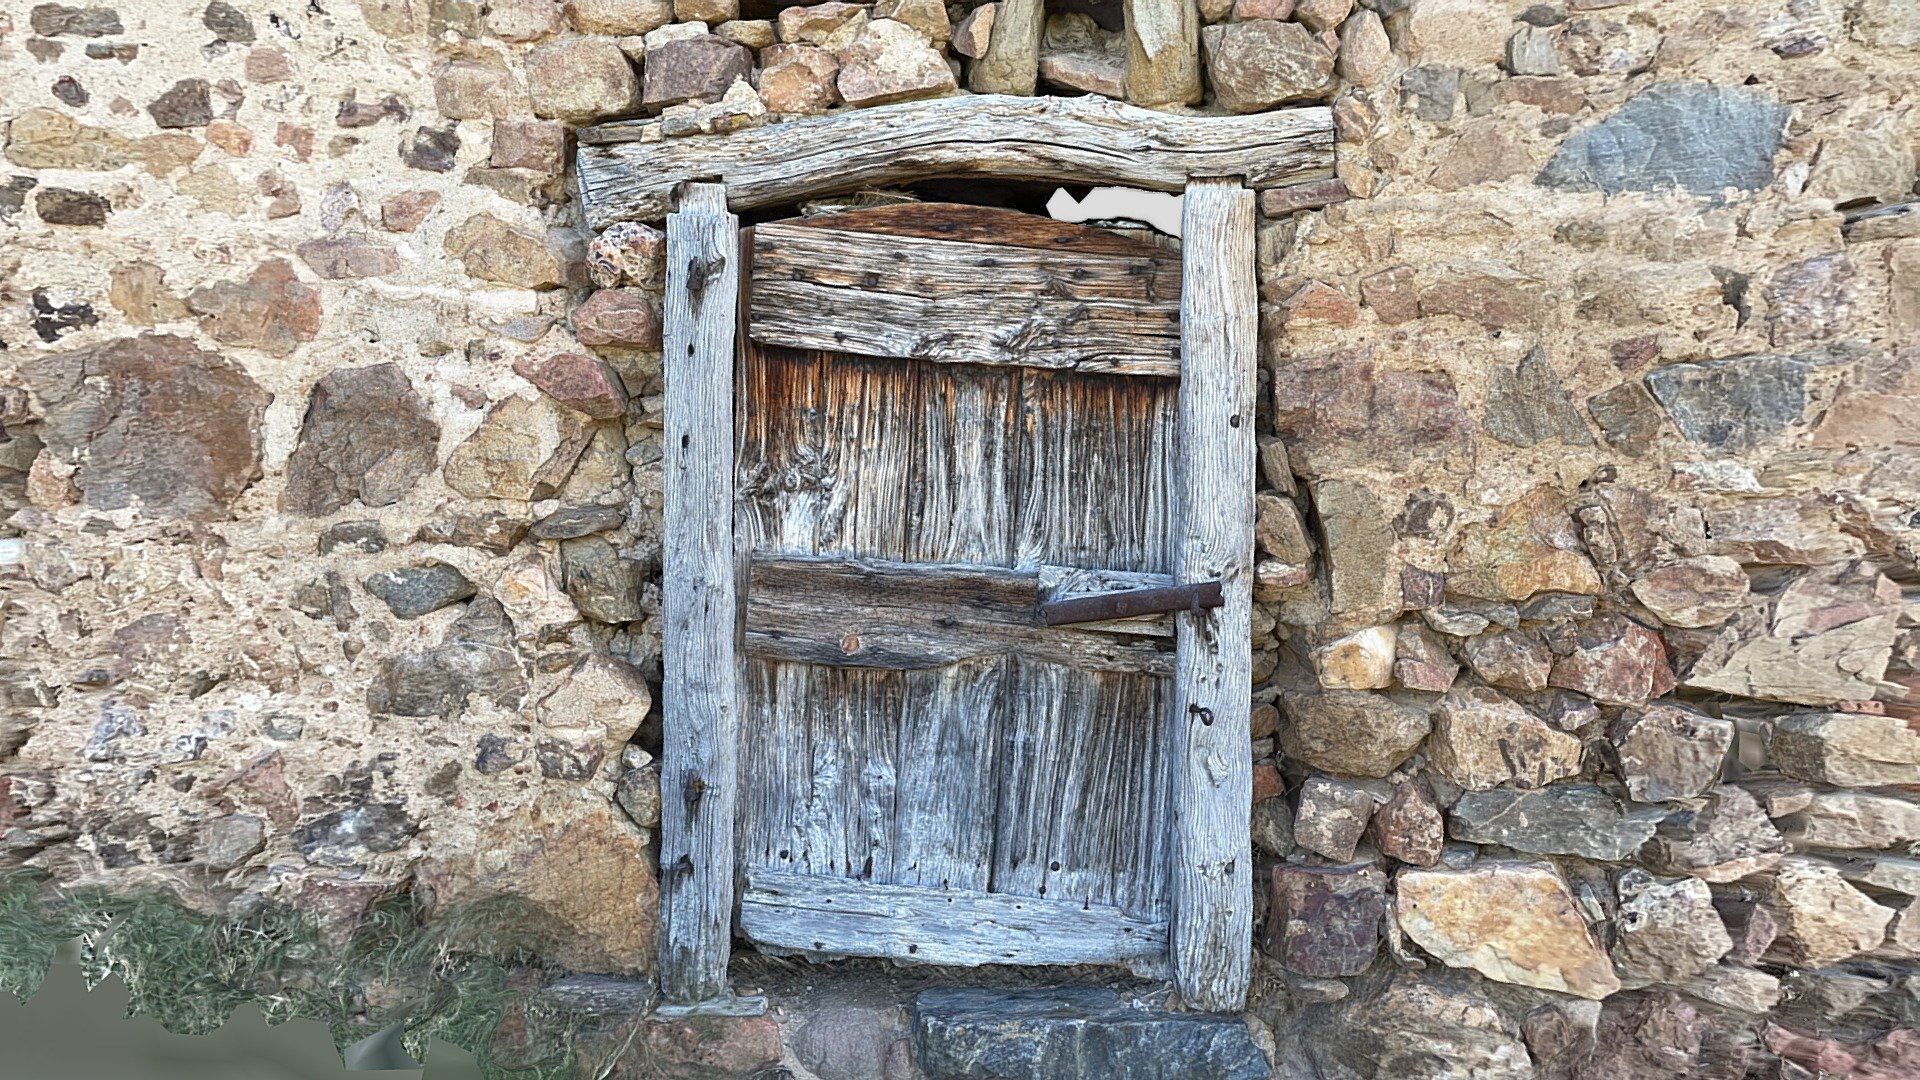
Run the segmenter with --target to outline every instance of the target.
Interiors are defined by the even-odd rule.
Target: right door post
[[[1171,769],[1173,807],[1171,961],[1176,987],[1189,1008],[1227,1013],[1243,1009],[1250,977],[1252,886],[1250,837],[1251,759],[1249,724],[1251,685],[1250,617],[1254,511],[1255,417],[1258,310],[1255,258],[1255,196],[1238,177],[1190,179],[1185,189],[1183,218],[1179,446],[1174,505],[1175,574],[1182,583],[1221,579],[1223,606],[1177,614]]]

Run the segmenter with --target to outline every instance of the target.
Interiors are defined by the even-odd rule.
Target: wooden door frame
[[[733,531],[735,347],[742,270],[739,220],[733,211],[866,184],[954,174],[1117,184],[1184,191],[1178,456],[1173,497],[1176,577],[1184,581],[1222,580],[1224,606],[1177,615],[1172,756],[1173,893],[1167,946],[1174,982],[1189,1008],[1235,1012],[1245,1005],[1252,942],[1250,644],[1258,304],[1255,259],[1255,188],[1322,176],[1331,164],[1331,122],[1322,108],[1243,117],[1175,117],[1092,98],[998,98],[984,95],[877,108],[724,136],[637,143],[633,123],[583,131],[578,170],[590,224],[665,217],[668,267],[663,315],[664,421],[662,782],[660,976],[663,998],[683,1005],[724,998],[736,885],[734,845],[741,669],[736,630],[741,612]]]

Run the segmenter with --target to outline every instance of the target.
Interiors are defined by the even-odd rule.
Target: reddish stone
[[[1483,680],[1493,686],[1525,692],[1544,690],[1551,671],[1554,657],[1545,645],[1532,635],[1516,631],[1501,631],[1474,637],[1468,643],[1466,649],[1468,662]]]
[[[546,175],[557,175],[563,167],[566,132],[564,124],[553,121],[531,120],[496,120],[493,129],[490,164],[493,168],[520,168],[533,170]]]
[[[222,282],[196,289],[187,298],[187,307],[201,318],[203,330],[222,343],[257,348],[276,356],[286,357],[303,342],[316,338],[322,311],[318,292],[298,281],[292,266],[285,259],[271,259],[259,265],[245,282]]]
[[[310,240],[297,245],[295,253],[323,278],[334,280],[378,277],[397,271],[400,266],[397,254],[392,248],[362,240],[347,238]]]
[[[1860,1061],[1846,1046],[1835,1040],[1806,1035],[1769,1023],[1762,1032],[1763,1042],[1771,1052],[1819,1075],[1854,1076]]]
[[[1252,770],[1252,803],[1258,803],[1282,794],[1284,785],[1278,769],[1271,764],[1256,764]]]
[[[45,414],[37,433],[57,460],[82,462],[74,479],[89,506],[109,510],[135,506],[153,518],[225,519],[232,502],[260,475],[261,419],[269,397],[237,363],[178,337],[147,335],[120,339],[86,349],[27,357],[22,372]]]
[[[388,198],[381,204],[381,218],[383,227],[394,232],[410,232],[417,228],[442,199],[441,193],[426,190],[402,191]]]
[[[627,395],[616,374],[604,363],[593,357],[578,353],[561,353],[536,364],[525,360],[515,364],[514,370],[558,403],[598,419],[612,419],[624,416],[627,410]]]
[[[656,112],[668,106],[689,102],[706,103],[719,101],[736,80],[750,77],[752,69],[752,54],[748,49],[720,37],[709,34],[665,43],[648,51],[644,71],[643,107]]]
[[[1350,194],[1344,181],[1336,178],[1267,189],[1259,194],[1260,213],[1268,217],[1278,217],[1301,211],[1321,208],[1348,200]]]
[[[1323,282],[1309,281],[1295,290],[1282,301],[1282,308],[1285,314],[1285,325],[1289,330],[1314,326],[1351,327],[1359,320],[1358,306],[1341,291]]]
[[[1405,623],[1397,628],[1393,670],[1395,680],[1408,689],[1445,693],[1452,686],[1460,667],[1437,634],[1415,623]]]
[[[1438,864],[1445,844],[1445,827],[1439,805],[1425,777],[1417,776],[1396,785],[1390,798],[1375,811],[1371,826],[1375,846],[1386,856],[1415,866],[1430,867]]]
[[[658,348],[662,340],[658,307],[650,297],[636,289],[603,289],[596,292],[574,311],[572,321],[576,336],[582,344],[590,346],[617,346],[637,348]]]
[[[782,1051],[779,1030],[772,1017],[695,1016],[666,1022],[642,1022],[640,1062],[650,1067],[648,1074],[670,1080],[715,1080],[748,1076],[779,1061]]]
[[[1325,867],[1278,865],[1273,870],[1263,950],[1291,971],[1314,977],[1344,977],[1360,974],[1370,966],[1377,952],[1386,905],[1384,872],[1372,865]]]
[[[1675,681],[1658,634],[1623,616],[1606,614],[1583,625],[1554,664],[1548,684],[1582,693],[1603,704],[1642,704],[1673,689]]]
[[[1417,318],[1419,314],[1418,300],[1414,287],[1414,271],[1408,266],[1396,266],[1361,279],[1359,285],[1362,300],[1384,324],[1395,325]]]
[[[1469,266],[1441,269],[1419,293],[1419,311],[1424,316],[1450,315],[1474,322],[1488,329],[1501,329],[1538,322],[1544,312],[1544,283],[1500,263],[1480,263]]]
[[[1280,718],[1278,709],[1272,703],[1261,703],[1253,707],[1250,714],[1250,738],[1254,740],[1270,737],[1276,732]]]
[[[1366,461],[1377,466],[1391,452],[1436,456],[1471,444],[1472,426],[1460,404],[1450,375],[1436,371],[1405,371],[1378,367],[1369,359],[1340,355],[1304,358],[1275,371],[1275,431],[1285,440],[1297,471],[1311,479],[1344,462]]]

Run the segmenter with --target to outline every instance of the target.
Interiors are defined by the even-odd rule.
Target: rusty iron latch
[[[1221,606],[1224,601],[1221,580],[1196,583],[1117,591],[1050,601],[1041,604],[1040,610],[1045,624],[1051,626],[1100,621],[1167,612],[1194,611]]]

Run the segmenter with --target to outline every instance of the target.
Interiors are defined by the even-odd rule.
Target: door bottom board
[[[1125,964],[1167,956],[1167,923],[1130,915],[1116,907],[997,894],[871,883],[766,870],[749,870],[740,903],[741,929],[755,944],[809,953],[873,957],[946,965],[1018,964],[1027,965]]]

